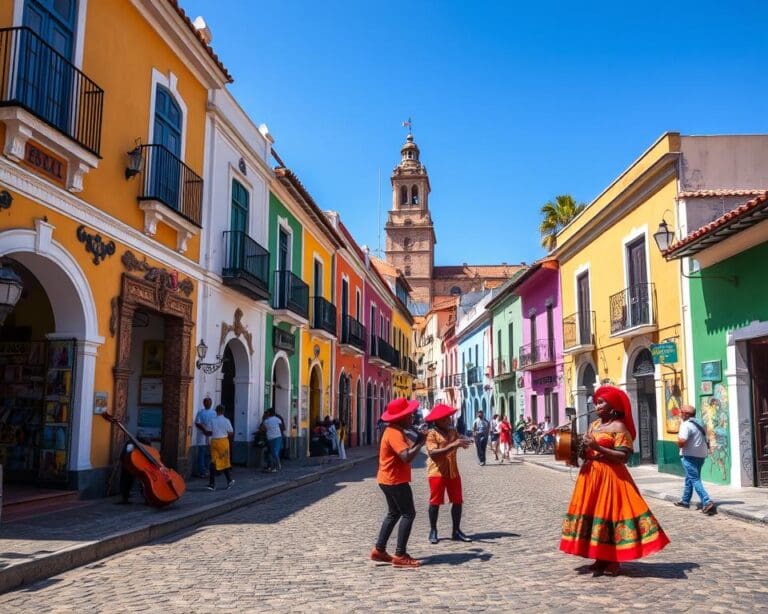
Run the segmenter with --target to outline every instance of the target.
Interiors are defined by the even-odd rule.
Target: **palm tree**
[[[541,207],[541,212],[543,219],[539,228],[542,240],[542,245],[549,251],[553,250],[556,246],[556,235],[582,211],[587,206],[583,203],[577,203],[571,195],[566,194],[555,196],[555,202],[549,201]]]

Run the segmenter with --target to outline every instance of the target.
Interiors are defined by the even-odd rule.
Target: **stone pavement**
[[[502,610],[529,612],[756,612],[768,609],[768,529],[762,525],[738,521],[724,514],[711,517],[651,500],[652,509],[673,542],[659,554],[624,565],[624,576],[594,578],[585,568],[590,561],[558,552],[560,525],[574,484],[569,475],[526,463],[478,466],[469,450],[459,457],[466,499],[463,529],[475,539],[469,545],[448,540],[450,510],[442,508],[439,525],[442,540],[435,546],[428,544],[427,483],[422,457],[412,473],[418,512],[408,551],[423,562],[421,569],[399,569],[369,561],[368,555],[385,510],[384,499],[375,483],[375,460],[326,475],[296,490],[281,493],[146,544],[0,596],[0,610],[5,614],[20,612],[134,612],[167,614],[197,612],[497,612]]]
[[[355,448],[348,452],[348,460],[340,461],[337,456],[285,461],[281,473],[264,474],[255,469],[235,467],[231,472],[236,484],[229,490],[224,490],[225,480],[223,474],[217,478],[217,492],[207,491],[207,480],[193,479],[187,483],[187,491],[180,501],[161,510],[147,507],[138,493],[134,493],[131,505],[120,505],[118,497],[96,500],[91,505],[4,523],[0,527],[0,593],[22,584],[39,580],[150,541],[267,497],[311,483],[327,473],[351,466],[376,456],[377,450],[370,448]]]
[[[768,489],[760,488],[735,488],[705,483],[705,488],[717,506],[718,513],[725,514],[744,520],[768,524]],[[669,501],[680,501],[684,480],[681,476],[659,472],[655,466],[643,465],[630,468],[631,474],[644,496]],[[552,455],[521,454],[512,457],[516,460],[532,463],[558,471],[575,473],[577,469],[572,469],[559,462],[555,461]],[[699,504],[698,496],[694,492],[691,504]]]

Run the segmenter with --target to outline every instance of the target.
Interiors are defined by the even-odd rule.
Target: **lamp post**
[[[5,268],[0,262],[0,327],[3,324],[7,316],[14,308],[20,299],[23,288],[23,284],[21,279],[15,271],[7,266]]]
[[[196,364],[197,369],[202,371],[207,374],[215,373],[223,364],[223,358],[219,355],[216,356],[216,362],[208,363],[203,362],[207,353],[208,348],[203,339],[199,343],[196,348],[196,352],[198,357]]]

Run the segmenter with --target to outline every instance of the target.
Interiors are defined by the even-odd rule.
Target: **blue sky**
[[[425,0],[421,2],[321,1],[181,0],[191,18],[202,14],[214,34],[213,47],[235,78],[232,91],[257,124],[265,122],[276,140],[275,150],[298,175],[322,208],[338,210],[359,243],[377,247],[380,234],[377,211],[379,171],[381,175],[381,226],[391,199],[389,179],[406,134],[400,123],[410,115],[432,186],[430,205],[437,232],[436,264],[530,262],[543,255],[538,233],[539,206],[559,193],[571,193],[577,200],[589,202],[666,130],[692,134],[768,133],[768,81],[766,77],[768,3],[689,1],[626,3]]]

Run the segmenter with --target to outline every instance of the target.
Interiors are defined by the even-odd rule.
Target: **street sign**
[[[678,360],[676,342],[664,342],[657,344],[651,344],[650,350],[654,364],[663,364],[676,363]]]

